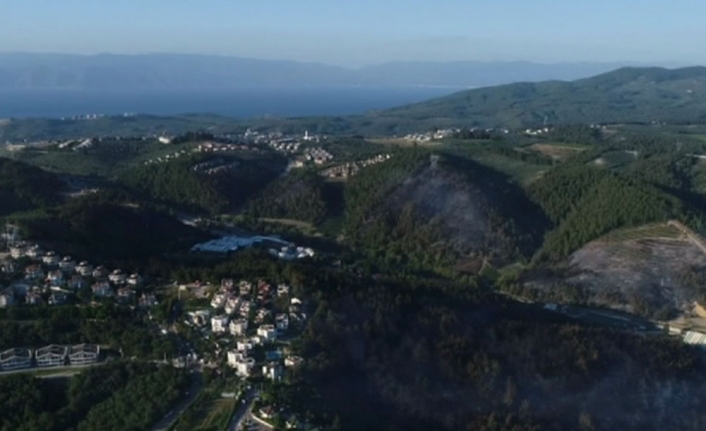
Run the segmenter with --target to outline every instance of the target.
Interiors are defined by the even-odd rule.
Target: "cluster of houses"
[[[312,248],[297,246],[288,245],[280,248],[279,250],[274,248],[269,250],[269,253],[273,256],[279,259],[288,261],[312,257],[316,254]]]
[[[221,158],[217,158],[215,159],[196,164],[191,169],[195,172],[208,175],[212,175],[223,172],[231,170],[235,170],[240,164],[238,161],[229,163]]]
[[[0,371],[8,371],[17,370],[35,367],[40,368],[67,366],[79,366],[86,365],[98,362],[100,353],[100,347],[92,344],[80,344],[71,346],[61,345],[49,345],[35,350],[23,348],[13,348],[0,352]]]
[[[243,144],[231,144],[221,143],[207,142],[203,142],[196,147],[194,151],[196,152],[207,153],[230,152],[235,151],[248,151],[257,152],[260,150],[255,147]]]
[[[441,129],[436,131],[430,132],[420,133],[416,133],[405,135],[402,139],[407,141],[414,142],[424,143],[433,141],[440,140],[452,137],[461,130],[459,129]]]
[[[292,166],[296,168],[303,167],[310,163],[317,165],[323,165],[329,162],[335,158],[331,153],[324,149],[320,147],[316,147],[314,148],[308,148],[304,149],[303,153],[298,159],[293,162]]]
[[[293,154],[298,152],[302,143],[290,138],[285,139],[275,140],[270,141],[268,145],[276,151],[287,154]]]
[[[285,356],[279,348],[277,342],[281,337],[291,335],[295,328],[301,327],[307,318],[301,300],[292,296],[290,287],[285,284],[273,285],[263,280],[253,283],[244,280],[236,283],[231,279],[225,279],[211,298],[210,309],[197,310],[187,313],[187,323],[220,338],[227,337],[230,347],[226,352],[227,363],[243,378],[259,375],[273,381],[282,380],[285,367],[298,367],[302,362],[302,358],[295,356]],[[254,351],[265,354],[257,360]]]
[[[164,163],[174,160],[178,159],[181,157],[186,156],[189,152],[186,150],[181,150],[173,153],[162,156],[156,157],[158,158],[148,160],[144,162],[144,165],[148,165]]]
[[[111,271],[103,266],[95,267],[87,262],[77,262],[68,256],[62,257],[51,251],[45,252],[37,245],[32,245],[20,242],[9,247],[11,260],[3,261],[2,271],[9,274],[22,274],[22,278],[13,281],[11,285],[0,293],[0,307],[8,307],[23,302],[28,305],[61,305],[66,303],[69,294],[88,289],[92,292],[93,298],[115,298],[119,301],[131,302],[136,293],[134,289],[142,284],[142,277],[137,274],[128,274],[119,269]],[[139,305],[149,307],[158,303],[153,294],[143,294],[139,299]]]
[[[543,127],[541,128],[529,128],[524,131],[524,134],[530,136],[539,136],[551,133],[552,129],[548,127]]]
[[[387,161],[391,158],[391,154],[381,154],[372,158],[360,161],[350,162],[330,168],[324,170],[320,172],[320,175],[326,178],[348,178],[354,176],[363,168]]]

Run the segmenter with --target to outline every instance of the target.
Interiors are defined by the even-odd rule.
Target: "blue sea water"
[[[240,118],[252,118],[266,116],[305,116],[357,114],[417,102],[451,93],[460,89],[427,87],[373,88],[344,87],[346,88],[251,89],[220,91],[133,91],[127,92],[64,90],[22,90],[0,91],[0,118],[22,118],[43,117],[56,118],[90,114],[118,115],[126,113],[161,115],[173,115],[191,113],[207,113]]]

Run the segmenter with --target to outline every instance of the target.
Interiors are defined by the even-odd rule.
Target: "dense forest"
[[[605,329],[575,326],[560,315],[543,311],[539,307],[507,302],[477,291],[406,282],[357,282],[346,277],[332,277],[319,292],[319,304],[299,349],[310,360],[288,402],[328,422],[334,428],[343,423],[342,429],[464,429],[478,431],[662,430],[666,429],[701,430],[704,426],[704,358],[696,349],[659,337],[651,339]]]
[[[259,218],[290,219],[310,222],[316,224],[320,223],[326,216],[328,212],[326,199],[324,179],[314,170],[292,171],[286,176],[270,184],[249,206],[248,211],[249,215]]]
[[[220,172],[208,175],[198,171],[197,165],[211,161],[207,156],[201,157],[190,157],[165,163],[136,167],[124,173],[121,177],[121,182],[159,201],[193,210],[214,214],[234,209],[244,204],[248,199],[257,196],[259,192],[278,176],[284,168],[285,161],[275,156],[244,160],[234,157],[229,157],[220,163],[233,166]]]
[[[183,249],[204,238],[203,233],[182,223],[170,215],[156,208],[150,203],[136,199],[128,194],[107,191],[93,194],[71,200],[56,208],[19,219],[27,237],[52,244],[59,250],[91,260],[98,258],[116,261],[131,262],[138,265],[146,259],[169,251]]]
[[[566,165],[548,173],[531,187],[531,193],[558,227],[547,236],[540,257],[559,259],[565,257],[588,242],[615,229],[626,226],[635,226],[656,221],[666,221],[673,218],[684,219],[687,215],[687,211],[680,200],[640,180],[589,166]]]
[[[0,216],[4,216],[15,212],[26,211],[49,207],[57,204],[62,201],[60,194],[65,187],[65,185],[58,176],[33,166],[0,157]]]
[[[119,362],[89,369],[68,379],[43,379],[28,375],[7,376],[0,379],[0,404],[4,407],[0,413],[0,431],[134,431],[147,429],[167,412],[188,386],[189,380],[185,372],[169,367],[159,367],[149,364]]]
[[[136,312],[129,309],[106,305],[101,307],[83,308],[71,306],[5,310],[0,319],[0,351],[16,347],[41,347],[51,344],[71,344],[90,343],[108,346],[117,351],[122,351],[125,356],[143,359],[163,359],[165,355],[172,357],[176,354],[176,345],[170,338],[158,336],[146,326],[142,318],[138,317]],[[29,309],[34,313],[28,316],[21,313]]]

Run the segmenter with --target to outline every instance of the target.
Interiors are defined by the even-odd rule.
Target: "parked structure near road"
[[[6,371],[28,368],[32,365],[32,351],[29,349],[17,348],[13,348],[2,352],[0,352],[0,370]]]
[[[35,354],[36,362],[38,367],[49,367],[66,365],[68,353],[68,347],[59,345],[50,345],[36,350]]]
[[[97,362],[99,358],[100,352],[100,348],[98,345],[86,344],[79,344],[70,347],[69,352],[69,361],[71,365],[85,365]]]

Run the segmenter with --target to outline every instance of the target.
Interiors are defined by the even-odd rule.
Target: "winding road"
[[[188,390],[188,396],[182,400],[157,424],[150,431],[168,431],[180,416],[194,401],[202,389],[202,381],[200,373],[192,373],[192,383]]]

